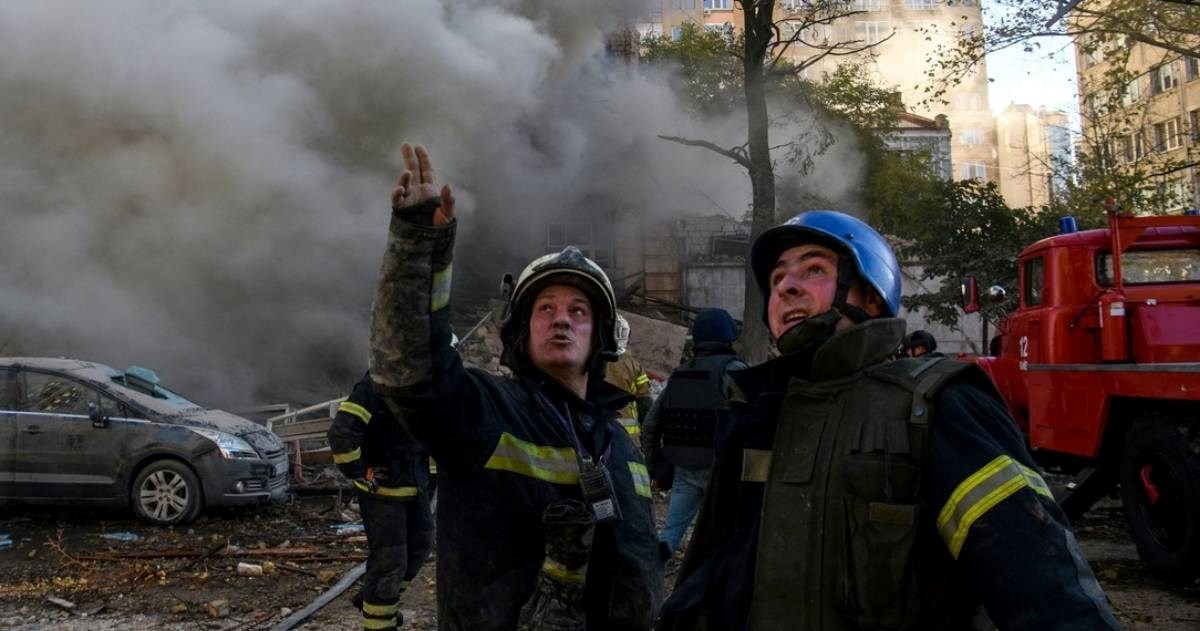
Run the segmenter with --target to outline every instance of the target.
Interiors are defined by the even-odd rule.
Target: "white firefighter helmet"
[[[534,260],[521,272],[513,288],[501,325],[501,336],[505,346],[503,358],[505,364],[513,368],[514,354],[524,352],[523,343],[533,298],[544,288],[553,285],[570,285],[582,291],[589,298],[594,316],[593,330],[600,340],[593,350],[593,360],[597,353],[604,361],[614,361],[618,353],[614,334],[617,314],[615,293],[609,280],[603,269],[574,246],[568,246],[560,252],[544,255]]]
[[[630,333],[630,325],[623,315],[618,313],[616,317],[616,322],[614,335],[616,346],[616,351],[618,356],[623,355],[627,350]]]

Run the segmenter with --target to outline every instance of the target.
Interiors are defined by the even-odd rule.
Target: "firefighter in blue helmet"
[[[647,470],[633,441],[617,420],[617,412],[633,398],[605,381],[604,363],[616,358],[616,297],[604,271],[573,246],[532,261],[514,282],[501,326],[502,362],[514,372],[511,379],[464,367],[458,353],[450,348],[449,305],[455,231],[454,200],[449,185],[437,190],[429,155],[422,149],[402,147],[406,169],[393,193],[389,237],[371,316],[370,373],[376,389],[402,416],[438,463],[437,556],[438,625],[442,630],[583,629],[650,629],[662,586],[662,565],[658,555]]]
[[[363,629],[378,631],[397,629],[404,624],[399,608],[399,598],[419,572],[430,552],[433,540],[433,519],[430,506],[429,461],[420,444],[374,391],[369,374],[357,383],[346,400],[341,402],[327,434],[334,462],[356,488],[368,546],[367,567],[362,586],[354,601],[361,610]]]
[[[661,610],[659,628],[753,630],[970,629],[990,619],[1000,629],[1104,629],[1119,628],[1065,518],[1029,456],[1019,432],[987,377],[976,366],[936,356],[887,361],[904,338],[899,266],[887,242],[865,223],[842,213],[811,210],[761,234],[751,249],[752,272],[764,297],[763,317],[782,356],[735,374],[731,419],[719,428],[714,469],[706,501],[675,589]]]

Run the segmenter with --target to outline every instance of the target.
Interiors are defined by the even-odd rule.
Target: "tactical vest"
[[[722,387],[726,366],[737,358],[727,354],[700,356],[676,369],[670,377],[667,385],[661,395],[660,415],[663,426],[662,453],[665,461],[678,466],[698,468],[711,466],[713,456],[713,444],[717,424],[727,407],[726,397]]]
[[[965,590],[957,590],[952,559],[932,527],[936,509],[922,504],[922,477],[928,458],[928,434],[934,397],[941,386],[971,365],[937,358],[908,358],[876,365],[840,378],[818,382],[791,380],[778,416],[772,452],[746,453],[742,471],[752,473],[756,463],[765,482],[749,628],[757,630],[829,631],[847,629],[965,629],[978,608]]]

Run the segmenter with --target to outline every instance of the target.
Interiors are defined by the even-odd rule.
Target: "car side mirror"
[[[108,419],[104,415],[99,405],[94,402],[88,402],[88,415],[92,423],[92,426],[98,428],[104,428],[108,426]]]

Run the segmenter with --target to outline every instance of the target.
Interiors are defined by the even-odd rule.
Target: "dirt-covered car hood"
[[[264,454],[280,450],[284,447],[278,438],[264,427],[244,418],[222,410],[191,409],[166,416],[167,420],[190,426],[210,429],[236,435],[242,438]]]

